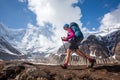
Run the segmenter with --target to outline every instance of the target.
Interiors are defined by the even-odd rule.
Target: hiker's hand
[[[67,41],[69,40],[65,37],[60,38],[63,40],[61,41]]]
[[[67,38],[65,37],[61,37],[62,40],[65,40]]]

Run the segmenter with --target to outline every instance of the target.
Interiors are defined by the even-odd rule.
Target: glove
[[[69,40],[65,37],[61,37],[62,41],[67,41]]]

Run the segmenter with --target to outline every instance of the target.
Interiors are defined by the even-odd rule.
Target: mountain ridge
[[[21,53],[20,54],[24,55],[28,55],[32,57],[36,57],[35,56],[40,57],[40,55],[44,57],[49,57],[48,53],[49,54],[56,54],[58,55],[62,53],[65,53],[64,48],[62,45],[60,48],[56,48],[59,47],[54,43],[54,40],[53,42],[54,44],[52,46],[48,44],[48,45],[42,42],[43,41],[51,41],[49,40],[50,38],[47,40],[47,36],[43,35],[43,30],[41,33],[41,28],[37,27],[35,27],[31,25],[26,29],[10,29],[1,24],[0,25],[0,36],[3,37],[3,41],[4,41],[9,44],[15,48],[16,48],[17,51]],[[95,34],[95,32],[89,32],[84,34],[90,34],[86,36],[89,36],[85,38],[82,42],[80,46],[81,51],[83,51],[83,52],[88,54],[91,55],[94,53],[98,57],[104,57],[104,58],[109,56],[113,56],[116,50],[117,49],[115,49],[117,45],[120,40],[119,35],[120,37],[120,31],[118,28],[117,30],[113,30],[108,33],[99,33]],[[55,35],[51,33],[50,35],[54,36],[52,35]],[[45,34],[48,35],[48,33]],[[62,52],[60,51],[61,49],[62,51]],[[56,45],[57,47],[55,47]],[[62,46],[62,50],[61,48]],[[66,46],[67,48],[67,45]],[[53,52],[50,52],[51,51]],[[39,56],[38,55],[39,53]]]

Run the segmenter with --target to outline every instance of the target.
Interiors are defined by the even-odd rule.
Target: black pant
[[[79,43],[81,42],[75,39],[72,39],[68,42],[70,43],[69,48],[69,49],[74,50],[80,49],[77,47],[79,47]]]

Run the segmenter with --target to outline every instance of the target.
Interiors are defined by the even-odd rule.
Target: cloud
[[[82,15],[81,14],[80,8],[78,7],[74,7],[76,8],[72,7],[73,2],[74,3],[76,3],[79,1],[75,0],[28,0],[28,5],[30,10],[34,12],[32,13],[35,13],[37,17],[36,16],[37,21],[37,25],[41,26],[42,25],[43,27],[44,23],[48,22],[51,23],[56,26],[60,28],[61,27],[62,27],[64,23],[68,23],[74,21],[78,22],[81,26],[81,24],[79,20],[80,19]]]
[[[20,2],[27,2],[27,0],[17,0]]]
[[[86,0],[79,0],[79,1],[82,5],[85,1]]]
[[[120,5],[117,7],[118,8],[104,15],[100,23],[101,23],[100,27],[100,31],[102,31],[106,29],[111,29],[120,27]]]
[[[106,5],[105,3],[103,7],[105,8],[109,8],[109,4],[106,3]]]
[[[92,30],[96,30],[97,29],[93,27]]]

